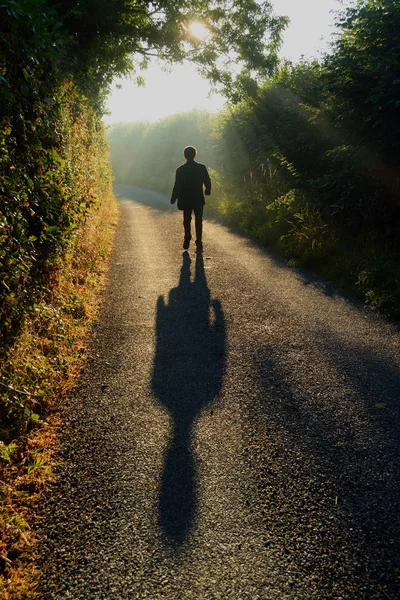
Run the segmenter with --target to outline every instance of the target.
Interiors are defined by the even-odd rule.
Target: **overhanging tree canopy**
[[[286,17],[279,17],[274,14],[271,2],[251,0],[192,0],[188,2],[181,0],[163,0],[152,2],[135,0],[47,0],[56,11],[69,38],[69,54],[73,72],[87,90],[95,94],[108,88],[115,75],[126,75],[135,71],[138,66],[144,68],[153,56],[167,62],[178,62],[188,59],[199,66],[199,70],[232,99],[238,98],[244,91],[248,91],[252,82],[259,77],[270,76],[275,70],[278,60],[277,54],[282,32],[288,21]],[[200,40],[190,31],[190,24],[195,21],[202,23],[209,33],[206,39]]]

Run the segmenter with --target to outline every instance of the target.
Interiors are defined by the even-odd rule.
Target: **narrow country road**
[[[396,599],[400,597],[400,338],[399,329],[338,292],[333,286],[305,271],[288,268],[285,262],[217,223],[205,222],[205,253],[183,252],[181,213],[159,194],[119,185],[121,213],[105,304],[96,328],[87,369],[67,410],[62,435],[57,481],[48,499],[42,529],[43,599],[94,600],[166,599],[171,600]]]

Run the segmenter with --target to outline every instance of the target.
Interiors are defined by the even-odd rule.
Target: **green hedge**
[[[24,2],[22,6],[9,0],[5,0],[0,9],[0,182],[0,336],[6,341],[16,330],[26,310],[33,308],[38,291],[45,283],[47,274],[64,252],[69,239],[84,218],[93,203],[102,196],[111,179],[107,161],[107,151],[101,119],[90,106],[88,101],[67,76],[63,63],[65,56],[65,41],[60,34],[55,14],[40,1]]]

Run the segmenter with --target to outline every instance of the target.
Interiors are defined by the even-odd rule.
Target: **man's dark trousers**
[[[185,239],[191,240],[191,228],[192,212],[194,212],[195,216],[196,241],[199,245],[202,241],[203,217],[203,212],[204,206],[202,205],[183,209],[183,219],[185,235]]]

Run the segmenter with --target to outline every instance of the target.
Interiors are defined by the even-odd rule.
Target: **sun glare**
[[[192,22],[189,27],[189,29],[192,35],[200,40],[203,40],[208,36],[209,32],[208,30],[202,23],[198,22]]]

